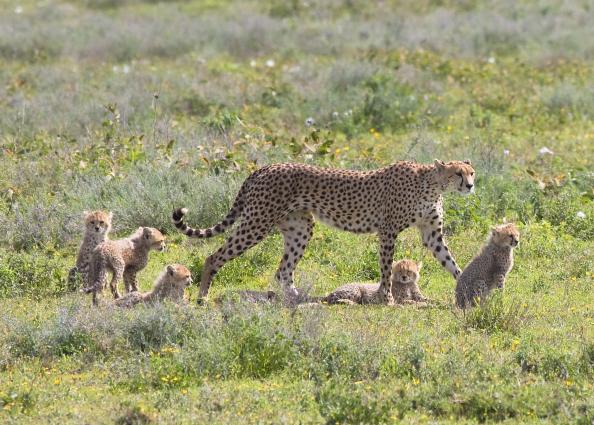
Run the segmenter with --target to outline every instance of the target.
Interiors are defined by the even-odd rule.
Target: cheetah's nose
[[[96,226],[95,229],[97,231],[101,230],[100,229],[100,227]]]
[[[472,189],[473,185],[474,184],[466,184],[466,186],[468,189]]]

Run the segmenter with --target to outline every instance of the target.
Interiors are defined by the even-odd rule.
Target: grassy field
[[[589,1],[326,0],[166,1],[136,0],[0,1],[0,260],[0,423],[487,423],[594,424],[594,25],[594,9]],[[464,314],[453,307],[455,281],[424,250],[417,233],[409,229],[400,236],[395,257],[424,260],[420,289],[436,302],[432,308],[368,306],[297,309],[239,304],[178,307],[168,304],[122,312],[108,305],[91,309],[91,299],[69,289],[66,280],[81,238],[82,210],[99,208],[114,211],[114,236],[124,236],[144,224],[167,232],[168,250],[152,254],[149,266],[140,274],[141,286],[147,290],[166,263],[181,262],[198,277],[204,260],[224,239],[192,242],[174,231],[169,218],[173,205],[190,207],[189,221],[196,226],[211,226],[224,216],[245,176],[262,164],[290,161],[368,170],[402,159],[424,161],[470,158],[477,172],[477,192],[470,197],[446,196],[445,233],[459,264],[464,265],[477,253],[492,226],[505,220],[518,222],[522,237],[506,287],[482,307]],[[296,272],[296,285],[321,295],[346,282],[379,280],[376,236],[355,236],[317,224],[311,244]],[[215,278],[212,297],[240,288],[277,289],[273,276],[282,252],[282,239],[276,233],[243,256],[226,265]]]

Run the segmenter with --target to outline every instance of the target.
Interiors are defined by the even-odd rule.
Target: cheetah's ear
[[[472,165],[470,160],[469,159],[465,159],[463,162],[468,165]]]
[[[172,276],[174,275],[175,271],[173,266],[172,265],[168,265],[167,268],[167,273]]]
[[[108,216],[109,220],[111,221],[113,218],[113,212],[111,211],[109,211]]]
[[[422,270],[421,269],[423,265],[423,261],[419,261],[418,264],[418,270]]]
[[[435,159],[434,162],[435,167],[439,170],[443,170],[445,168],[445,164],[444,161],[437,159]]]
[[[87,216],[90,212],[89,210],[83,210],[82,214],[83,218],[86,218]]]
[[[143,236],[145,239],[149,239],[149,236],[150,238],[152,232],[150,228],[146,227],[144,227],[142,228]]]

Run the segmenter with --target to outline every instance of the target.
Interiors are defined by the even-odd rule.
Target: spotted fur
[[[420,291],[418,285],[422,263],[416,263],[411,260],[405,259],[393,263],[391,276],[392,284],[392,295],[396,304],[408,304],[427,301]],[[341,286],[325,297],[318,300],[330,304],[375,304],[380,296],[380,284],[350,283]]]
[[[390,275],[395,240],[398,234],[408,227],[415,226],[421,231],[424,245],[430,249],[441,264],[456,278],[461,273],[445,243],[442,232],[443,222],[442,194],[449,191],[467,194],[474,189],[474,170],[468,161],[454,161],[445,163],[436,159],[433,165],[401,162],[373,171],[355,171],[339,169],[328,169],[302,164],[277,164],[264,167],[251,174],[243,184],[231,209],[223,221],[208,229],[193,229],[184,222],[185,208],[176,209],[171,216],[176,227],[190,237],[205,238],[225,232],[237,220],[241,221],[224,245],[207,258],[203,269],[199,297],[207,297],[213,277],[224,264],[263,240],[275,226],[280,230],[284,239],[284,254],[275,276],[287,293],[295,296],[297,292],[293,283],[293,272],[313,233],[314,217],[337,228],[356,233],[378,233],[380,245],[381,294],[372,302],[393,304]]]
[[[93,211],[89,212],[85,211],[84,216],[85,231],[83,240],[80,246],[76,262],[76,266],[70,269],[68,277],[69,287],[75,288],[78,273],[80,274],[83,285],[84,290],[90,285],[89,280],[91,257],[94,249],[101,243],[109,239],[108,236],[111,229],[113,215],[112,212],[98,211]]]
[[[506,276],[513,266],[513,249],[519,244],[519,233],[513,222],[495,227],[492,231],[487,243],[480,252],[465,269],[457,281],[456,290],[456,303],[459,308],[466,308],[476,305],[477,299],[484,300],[494,288],[503,288]]]
[[[192,280],[191,273],[185,266],[178,264],[172,264],[167,266],[155,282],[152,290],[145,293],[134,291],[130,292],[115,300],[116,305],[122,307],[132,307],[140,303],[150,304],[151,303],[161,302],[167,299],[173,302],[179,303],[184,301],[184,294],[185,288],[191,284]]]
[[[148,227],[140,227],[134,234],[127,238],[113,241],[111,240],[101,243],[93,252],[91,264],[92,268],[91,278],[92,286],[85,291],[93,293],[93,304],[97,304],[97,295],[102,291],[107,271],[113,272],[110,284],[111,291],[115,299],[120,297],[116,284],[123,279],[127,292],[138,291],[136,274],[146,267],[150,250],[157,250],[162,251],[165,246],[164,237],[159,230]]]

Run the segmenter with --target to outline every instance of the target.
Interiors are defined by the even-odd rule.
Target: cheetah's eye
[[[472,172],[470,174],[471,176],[475,176],[473,175],[476,173]]]
[[[89,223],[93,225],[96,223],[93,221],[92,221]]]
[[[102,225],[104,224],[104,221],[100,221],[99,224]]]

